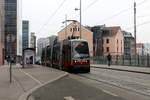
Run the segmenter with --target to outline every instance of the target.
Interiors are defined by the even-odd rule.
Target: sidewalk
[[[95,64],[91,64],[91,68],[94,67],[94,68],[98,68],[109,69],[114,70],[125,71],[138,73],[149,74],[150,74],[150,67],[143,67],[129,66],[125,66],[115,65],[107,66],[109,65]]]
[[[28,68],[22,69],[23,68],[19,65],[13,65],[12,68],[12,83],[9,82],[10,77],[9,76],[9,66],[7,65],[3,65],[5,66],[0,67],[0,100],[26,100],[27,96],[34,90],[50,82],[54,81],[67,75],[67,73],[54,69],[45,67],[37,66],[39,65],[29,66],[25,66]]]

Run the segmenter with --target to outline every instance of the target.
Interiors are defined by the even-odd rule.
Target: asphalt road
[[[99,90],[104,90],[109,91],[109,92],[114,94],[127,100],[150,100],[150,95],[149,97],[150,91],[149,92],[150,86],[150,75],[146,74],[136,73],[131,72],[121,71],[106,69],[95,68],[91,68],[91,73],[85,74],[72,75],[73,78],[77,80],[79,80],[84,83],[88,84],[92,86],[101,89]]]
[[[31,98],[33,97],[35,100],[126,100],[113,94],[108,91],[104,90],[101,90],[86,84],[76,80],[77,79],[74,79],[70,77],[65,77],[62,79],[58,80],[43,87],[39,89],[33,93],[32,93],[32,97],[30,97]]]
[[[120,71],[105,69],[101,69],[97,68],[99,69],[92,68],[92,71],[90,75],[89,73],[89,77],[95,78],[99,80],[104,81],[108,83],[113,84],[117,86],[118,86],[129,89],[129,90],[133,90],[133,91],[141,93],[141,94],[150,96],[150,75],[146,74],[136,73],[132,72]],[[88,76],[87,74],[86,76]]]
[[[86,74],[69,74],[69,76],[62,79],[58,80],[43,87],[39,89],[33,93],[29,100],[33,97],[36,100],[150,100],[149,98],[150,98],[149,94],[150,92],[150,75],[146,74],[137,73],[122,71],[113,70],[107,69],[91,68],[91,72]]]

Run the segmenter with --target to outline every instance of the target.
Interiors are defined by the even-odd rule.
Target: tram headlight
[[[91,61],[87,60],[85,61],[88,63]]]
[[[74,63],[78,62],[76,61],[78,60],[73,60]]]

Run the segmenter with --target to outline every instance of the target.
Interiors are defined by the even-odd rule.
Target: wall
[[[103,51],[104,49],[104,54],[105,56],[109,54],[108,53],[111,53],[111,55],[116,56],[116,55],[120,55],[120,56],[124,54],[124,39],[123,32],[122,34],[120,30],[112,36],[108,36],[103,38],[104,43],[103,44],[103,49],[104,47]],[[109,51],[109,52],[106,51],[106,49],[108,46],[110,50]],[[109,39],[109,43],[106,43],[106,40]],[[118,44],[117,42],[118,39]],[[118,47],[118,51],[117,49]]]

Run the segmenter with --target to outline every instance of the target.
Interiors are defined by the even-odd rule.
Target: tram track
[[[122,71],[131,72],[138,73],[145,74],[149,75],[150,73],[150,72],[145,72],[132,70],[123,69],[115,68],[107,67],[103,67],[91,66],[92,68],[103,69],[108,69],[118,71]]]
[[[109,84],[107,85],[115,86],[115,87],[123,89],[129,91],[142,95],[150,97],[150,93],[143,92],[143,91],[131,88],[129,88],[129,87],[118,84],[117,83],[106,80],[95,77],[95,75],[93,78],[93,74],[94,75],[96,74],[90,73],[88,74],[77,74],[77,76],[90,80],[100,83]],[[97,76],[98,76],[98,75],[97,74]]]

